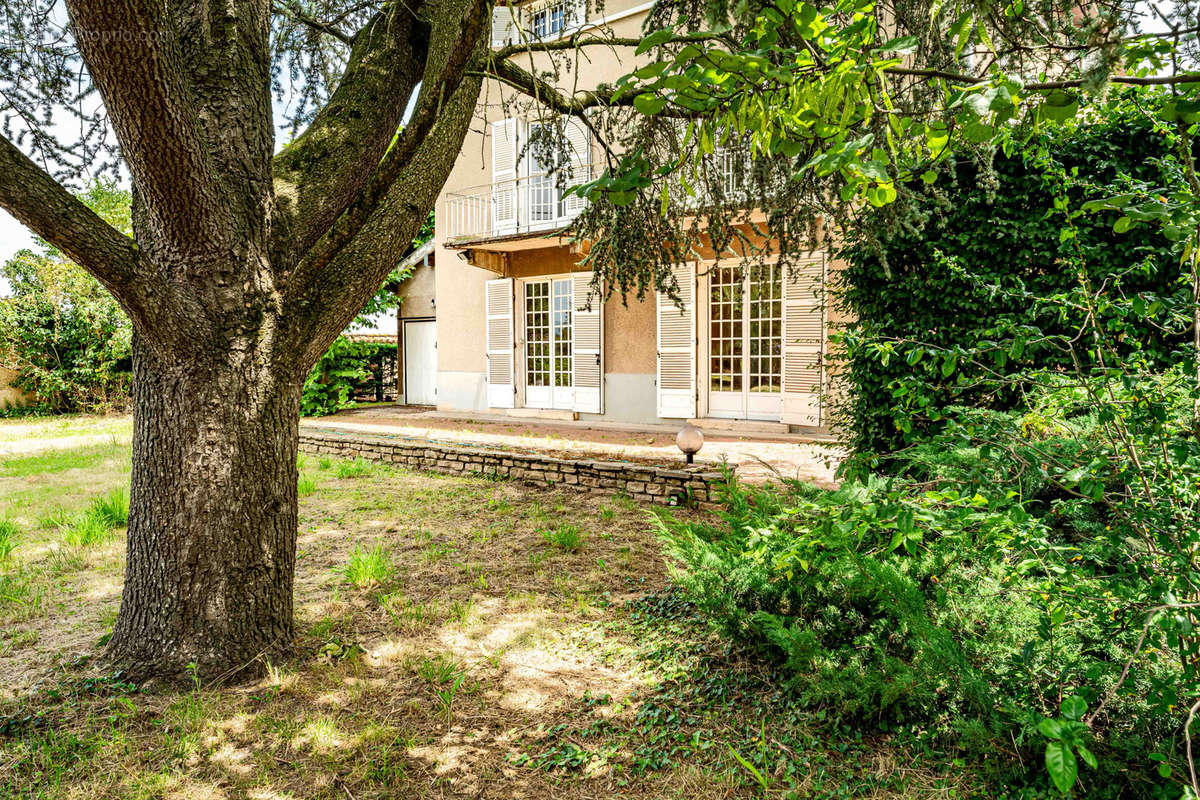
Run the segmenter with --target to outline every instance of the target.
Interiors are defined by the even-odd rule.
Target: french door
[[[708,414],[713,417],[779,421],[782,413],[782,330],[783,326],[782,273],[779,264],[753,264],[747,267],[714,265],[709,275],[709,349]]]
[[[525,407],[570,410],[574,408],[573,353],[572,349],[573,327],[573,286],[571,278],[528,281],[524,287],[525,368]]]

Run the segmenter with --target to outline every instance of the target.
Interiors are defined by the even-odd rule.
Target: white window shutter
[[[673,266],[672,271],[678,284],[679,305],[664,292],[657,292],[657,344],[658,356],[657,379],[657,416],[663,418],[693,418],[696,410],[695,361],[695,282],[694,263],[686,263]]]
[[[516,22],[512,6],[502,6],[496,5],[493,11],[492,23],[491,44],[492,48],[502,48],[516,42]]]
[[[514,408],[515,387],[513,278],[487,280],[485,287],[486,339],[487,367],[487,394],[489,408]]]
[[[506,228],[515,228],[517,217],[517,182],[519,143],[519,120],[512,118],[491,122],[493,187],[492,192],[492,211],[494,228],[500,233]]]
[[[566,143],[569,150],[568,174],[566,178],[564,188],[569,188],[587,182],[590,178],[591,154],[591,139],[589,130],[582,120],[570,115],[565,115],[563,119]],[[587,200],[573,194],[563,199],[563,212],[566,216],[574,217],[586,207]]]
[[[821,422],[821,406],[823,378],[822,356],[825,334],[823,294],[826,276],[826,260],[824,252],[815,252],[794,260],[784,277],[783,296],[784,301],[782,346],[783,356],[783,403],[781,421],[788,424],[819,426]]]
[[[574,410],[578,412],[603,414],[603,296],[592,288],[594,272],[573,273],[573,325],[572,340],[573,354]]]

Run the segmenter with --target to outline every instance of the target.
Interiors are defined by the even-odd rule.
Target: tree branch
[[[597,36],[593,32],[580,30],[567,37],[555,40],[531,42],[509,45],[492,52],[492,59],[506,59],[516,55],[569,50],[595,46],[626,47],[637,48],[642,42],[642,38],[630,37],[607,37]],[[719,41],[734,49],[738,44],[726,34],[709,32],[680,34],[668,40],[663,44],[677,44]]]
[[[474,116],[481,80],[465,77],[469,65],[484,58],[484,34],[490,27],[487,0],[460,0],[459,5],[439,4],[431,38],[430,55],[420,100],[408,124],[383,160],[367,188],[297,268],[286,295],[288,306],[299,311],[291,316],[290,340],[304,348],[304,365],[315,360],[378,289],[425,222],[461,150],[463,139]]]
[[[291,4],[284,2],[274,2],[272,6],[273,11],[313,30],[331,36],[349,47],[353,44],[354,38],[332,24],[314,18],[295,8]]]
[[[382,160],[366,185],[328,232],[309,252],[297,272],[298,279],[293,282],[298,291],[311,282],[321,283],[325,280],[319,277],[343,248],[358,236],[415,154],[442,119],[443,108],[449,97],[455,94],[471,63],[481,58],[484,35],[490,28],[490,3],[486,0],[462,0],[461,5],[438,6],[445,16],[440,23],[445,29],[433,31],[433,37],[447,39],[440,54],[431,43],[420,97],[412,116]]]
[[[112,227],[69,192],[4,137],[0,135],[0,205],[36,233],[96,277],[118,300],[135,321],[145,324],[170,302],[173,294],[169,286],[148,268],[133,241]]]
[[[943,79],[970,85],[977,85],[988,82],[988,78],[930,69],[894,67],[883,70],[886,74]],[[1110,77],[1109,81],[1116,84],[1148,86],[1153,85],[1180,85],[1200,82],[1200,73],[1182,73],[1173,76],[1144,77],[1119,75]],[[1024,84],[1023,88],[1029,92],[1038,92],[1081,87],[1085,82],[1081,79],[1065,79],[1067,80],[1049,81]]]
[[[489,63],[486,70],[475,73],[501,82],[526,95],[550,109],[562,114],[568,114],[582,118],[588,109],[600,107],[630,107],[640,91],[632,89],[617,91],[577,90],[569,95],[552,84],[510,61],[494,61]],[[682,119],[700,118],[703,113],[672,105],[661,111],[660,116]]]
[[[428,53],[428,25],[416,18],[410,4],[390,1],[356,34],[346,69],[334,93],[307,129],[273,160],[272,168],[277,204],[274,234],[276,251],[303,255],[327,230],[366,185],[394,137]]]
[[[144,202],[155,246],[165,248],[164,256],[186,260],[197,255],[226,251],[233,225],[204,143],[204,138],[179,55],[178,33],[168,16],[168,5],[147,0],[66,0],[71,24],[81,55],[102,97],[137,191]]]

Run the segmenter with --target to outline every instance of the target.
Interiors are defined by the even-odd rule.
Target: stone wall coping
[[[561,485],[601,494],[625,491],[636,499],[663,504],[678,504],[681,498],[706,505],[711,498],[710,485],[722,481],[723,473],[698,465],[690,469],[675,469],[632,462],[561,458],[548,454],[514,451],[488,446],[465,446],[434,441],[410,440],[366,433],[307,429],[299,433],[300,449],[311,448],[317,452],[345,457],[363,456],[420,470],[454,474],[493,474],[542,486]]]

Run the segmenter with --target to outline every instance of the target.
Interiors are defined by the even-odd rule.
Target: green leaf
[[[1129,230],[1132,224],[1132,219],[1128,216],[1122,216],[1113,224],[1113,231],[1116,233],[1124,233]]]
[[[1078,112],[1079,106],[1078,98],[1069,92],[1057,90],[1047,95],[1038,110],[1041,117],[1057,122],[1062,122],[1075,117]]]
[[[1058,740],[1062,738],[1063,730],[1063,723],[1059,720],[1051,718],[1046,718],[1041,721],[1038,726],[1038,731],[1047,738],[1053,740]]]
[[[636,54],[640,55],[657,46],[664,44],[675,36],[673,29],[667,28],[654,31],[642,39],[636,50]]]
[[[942,362],[941,373],[943,377],[948,377],[954,373],[957,367],[957,355],[953,354],[947,354]]]
[[[1093,753],[1087,747],[1082,744],[1077,744],[1076,749],[1079,756],[1087,765],[1093,769],[1098,768],[1098,761]]]
[[[1087,702],[1081,697],[1077,695],[1071,695],[1063,700],[1060,707],[1063,716],[1073,721],[1080,721],[1087,710]]]
[[[1068,793],[1076,781],[1078,768],[1075,756],[1070,747],[1062,741],[1052,741],[1047,744],[1045,754],[1045,762],[1051,778],[1056,787],[1064,794]]]
[[[665,99],[649,93],[644,93],[635,97],[633,103],[635,108],[638,112],[648,116],[654,116],[661,112],[666,106],[666,101]]]
[[[918,37],[914,35],[897,37],[876,48],[878,52],[897,53],[909,53],[914,51],[918,44]]]

